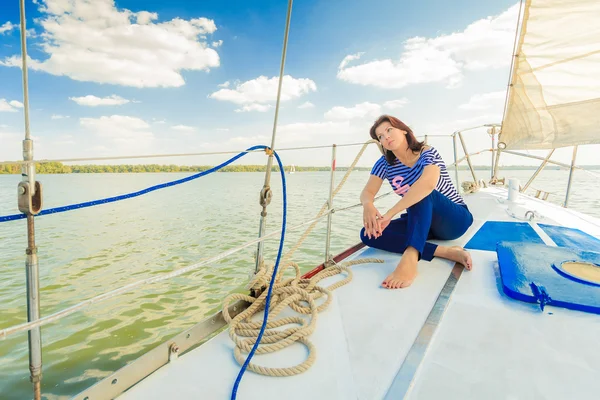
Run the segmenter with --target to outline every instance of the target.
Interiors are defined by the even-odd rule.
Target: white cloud
[[[9,21],[0,26],[0,35],[7,33],[13,30],[14,29],[19,29],[20,31],[20,24],[13,24]],[[32,38],[37,37],[35,30],[35,29],[31,28],[27,30],[27,36]]]
[[[8,32],[18,27],[20,25],[14,25],[9,21],[1,25],[0,26],[0,34],[3,34]]]
[[[262,112],[266,112],[275,106],[273,106],[268,104],[264,105],[256,103],[253,104],[245,105],[238,109],[234,110],[236,112],[249,112],[253,111]]]
[[[346,107],[337,106],[328,111],[324,114],[325,118],[329,120],[347,120],[357,118],[371,117],[375,117],[381,114],[381,106],[377,104],[366,102],[364,102],[348,108]]]
[[[158,19],[158,14],[145,11],[142,11],[137,13],[137,23],[141,25],[145,25],[150,23],[153,21]]]
[[[3,98],[0,98],[0,112],[15,112],[19,111],[16,109],[24,107],[22,103],[15,100],[9,101]]]
[[[61,115],[53,114],[51,117],[52,120],[54,120],[70,118],[69,116],[65,116]]]
[[[175,125],[177,126],[172,126],[171,129],[183,132],[195,132],[196,130],[196,128],[191,126],[181,125]]]
[[[229,101],[238,104],[269,103],[275,101],[277,96],[278,81],[279,77],[268,78],[264,76],[259,76],[258,78],[236,85],[235,89],[222,89],[209,95],[208,97],[223,101]],[[312,91],[316,91],[317,87],[314,81],[304,78],[297,79],[285,74],[282,84],[281,101],[288,101],[299,97]]]
[[[411,84],[431,82],[446,82],[449,88],[460,85],[465,71],[503,67],[509,64],[516,25],[518,5],[514,5],[498,16],[485,18],[474,22],[461,32],[443,35],[434,38],[414,37],[405,41],[403,50],[398,59],[384,59],[367,62],[357,66],[347,67],[348,62],[359,58],[360,54],[346,56],[340,65],[337,76],[340,79],[354,84],[369,85],[385,88],[401,88]]]
[[[98,106],[105,106],[122,105],[130,102],[130,100],[125,99],[117,95],[113,95],[106,97],[102,98],[92,95],[88,95],[81,97],[70,97],[69,99],[75,102],[80,105],[93,107]]]
[[[108,126],[113,126],[117,125],[125,127],[129,129],[143,129],[151,127],[148,123],[141,119],[136,117],[116,115],[111,116],[103,116],[99,118],[81,118],[80,121],[81,125],[83,126],[95,128],[102,128]]]
[[[351,61],[360,59],[360,58],[364,53],[365,52],[362,52],[358,53],[346,56],[342,61],[339,66],[338,69],[343,70]]]
[[[506,93],[505,91],[498,91],[482,94],[477,94],[472,96],[467,103],[460,105],[459,108],[465,110],[484,110],[492,108],[498,111],[503,109]]]
[[[153,22],[159,15],[145,11],[136,12],[116,8],[114,0],[45,0],[40,8],[41,16],[38,23],[43,27],[41,49],[48,57],[42,60],[31,60],[29,68],[47,72],[54,75],[64,75],[76,80],[139,87],[178,87],[185,84],[182,74],[182,70],[207,71],[220,65],[219,55],[201,37],[216,31],[215,21],[205,18],[186,19],[177,18],[162,22]],[[16,55],[0,61],[0,65],[20,67],[20,56]]]
[[[230,86],[230,81],[227,81],[222,84],[219,84],[218,87],[227,88]]]
[[[223,40],[220,40],[212,42],[212,47],[216,48],[221,46],[223,44]]]
[[[101,137],[112,140],[118,143],[129,144],[133,145],[139,140],[148,140],[153,138],[152,133],[148,130],[151,126],[145,121],[136,117],[116,115],[110,116],[103,116],[99,118],[80,118],[80,124],[81,126],[94,132]]]
[[[401,99],[388,101],[383,104],[383,107],[389,109],[398,109],[403,107],[407,104],[409,103],[408,99],[404,98]]]
[[[161,120],[154,118],[153,117],[152,122],[155,124],[165,124],[166,122],[166,120],[164,119]]]
[[[314,104],[309,101],[306,101],[306,102],[298,106],[299,110],[300,109],[314,108],[315,106]]]

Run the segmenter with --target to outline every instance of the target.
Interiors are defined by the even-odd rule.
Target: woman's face
[[[390,151],[401,150],[405,150],[407,147],[406,134],[407,132],[397,128],[395,128],[387,121],[385,121],[377,127],[375,131],[377,137],[379,141],[385,149]]]

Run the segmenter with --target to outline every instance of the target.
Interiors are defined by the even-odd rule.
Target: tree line
[[[49,162],[45,163],[36,163],[36,173],[41,174],[95,173],[142,173],[165,172],[201,172],[213,168],[213,166],[195,166],[173,165],[146,164],[126,165],[65,165],[59,162]],[[266,165],[229,165],[218,171],[221,172],[266,172]],[[21,174],[21,167],[17,164],[5,164],[0,166],[0,174]],[[296,172],[329,171],[330,167],[317,167],[295,166]],[[500,170],[532,170],[538,168],[534,166],[501,166]],[[473,169],[480,170],[489,170],[489,166],[480,166],[476,165]],[[557,170],[562,168],[556,166],[546,166],[547,170]],[[360,171],[370,171],[371,168],[361,167],[354,168]],[[600,166],[582,166],[586,169],[600,169]],[[279,172],[279,167],[275,164],[272,168],[272,172]],[[461,165],[458,170],[467,170],[469,166]],[[346,171],[348,167],[338,167],[337,171]],[[284,166],[285,171],[289,172],[291,166]],[[449,170],[453,170],[453,167],[448,167]]]
[[[173,165],[146,164],[126,165],[65,165],[59,162],[48,162],[46,163],[36,163],[36,172],[39,174],[57,174],[80,173],[141,173],[164,172],[201,172],[213,168],[213,166],[195,166]],[[266,165],[229,165],[218,171],[221,172],[266,172]],[[0,174],[21,174],[21,167],[17,164],[0,165]],[[330,171],[329,167],[306,167],[299,166],[295,167],[296,172],[323,171]],[[273,172],[279,172],[279,167],[275,165],[271,168]],[[287,173],[291,168],[287,166],[283,168]],[[370,168],[355,168],[358,170],[370,170]],[[347,170],[347,168],[342,167],[338,167],[337,170]]]

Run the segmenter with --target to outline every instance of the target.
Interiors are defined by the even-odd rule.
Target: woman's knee
[[[433,235],[436,239],[447,240],[455,240],[463,236],[473,224],[474,219],[471,213],[468,211],[465,213],[461,213],[461,216],[452,220],[445,218],[442,219],[436,218],[436,222],[432,224],[432,231]]]
[[[434,197],[436,196],[435,192],[437,191],[433,190],[430,194],[426,196],[418,202],[409,207],[408,210],[414,210],[421,209],[425,207],[429,207],[430,208],[432,206]]]

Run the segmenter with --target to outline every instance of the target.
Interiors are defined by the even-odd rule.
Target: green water
[[[188,183],[117,203],[36,218],[36,239],[39,250],[42,315],[48,315],[84,300],[140,279],[175,270],[240,245],[257,237],[259,212],[258,195],[264,179],[263,173],[218,173]],[[254,246],[224,260],[162,283],[145,286],[135,291],[87,308],[55,323],[43,327],[43,373],[42,390],[46,399],[66,399],[87,388],[157,345],[220,309],[224,297],[233,292],[242,290],[253,267]],[[38,176],[44,185],[44,208],[108,197],[136,190],[189,175],[159,173],[155,174],[79,174]],[[26,322],[25,262],[26,234],[25,221],[0,223],[0,329]],[[0,341],[0,399],[31,399],[28,364],[27,336],[25,332]],[[329,172],[307,172],[288,175],[289,225],[295,225],[314,216],[328,196]],[[358,242],[358,232],[361,226],[361,208],[334,215],[332,252],[337,253]],[[574,208],[600,217],[600,193],[597,187],[598,179],[582,173],[577,176],[570,205]],[[306,271],[323,261],[326,225],[323,221],[294,258]],[[16,187],[20,176],[0,176],[0,215],[16,213]],[[355,172],[336,200],[338,206],[355,204],[369,172]],[[568,174],[562,171],[547,171],[542,174],[534,186],[550,191],[564,192]],[[270,207],[268,232],[278,229],[281,222],[281,187],[278,174],[273,174],[274,199]],[[266,247],[268,256],[274,260],[278,240],[269,240]],[[302,231],[287,234],[286,249],[294,244]],[[533,171],[509,171],[524,182]],[[380,205],[384,212],[396,199],[389,195]],[[556,195],[550,199],[560,204],[563,197]],[[468,173],[461,171],[461,179],[468,179]]]

